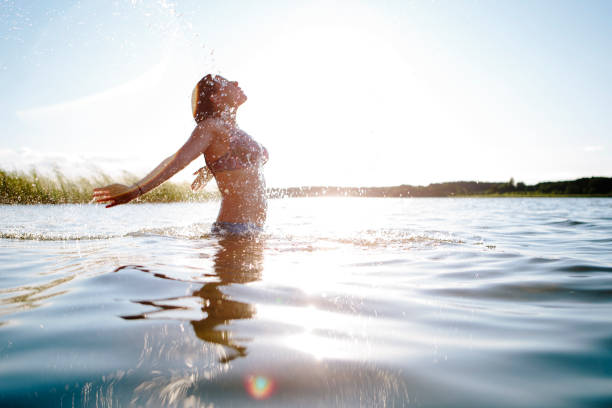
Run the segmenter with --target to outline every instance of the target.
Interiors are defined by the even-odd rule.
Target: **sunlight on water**
[[[605,406],[612,398],[609,387],[612,331],[609,294],[612,287],[611,207],[607,199],[388,199],[326,198],[271,200],[266,232],[255,239],[230,239],[211,236],[208,231],[215,217],[218,203],[132,205],[109,210],[96,206],[0,206],[0,405],[53,406],[58,399],[74,401],[76,406],[114,405],[187,406],[248,406],[257,398],[272,406],[304,405],[431,406]]]

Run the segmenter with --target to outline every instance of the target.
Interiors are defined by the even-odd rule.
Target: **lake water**
[[[493,198],[429,199],[325,198],[271,199],[265,235],[249,241],[208,236],[219,202],[119,206],[108,210],[96,205],[0,206],[0,407],[61,406],[107,407],[126,406],[231,407],[250,406],[391,406],[612,407],[612,199]]]

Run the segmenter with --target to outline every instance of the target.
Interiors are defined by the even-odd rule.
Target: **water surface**
[[[540,406],[612,406],[612,199],[435,199],[303,198],[271,200],[266,233],[257,239],[212,238],[208,232],[218,210],[218,203],[128,205],[110,209],[92,205],[33,206],[0,206],[0,406],[253,406],[259,398],[265,406]]]

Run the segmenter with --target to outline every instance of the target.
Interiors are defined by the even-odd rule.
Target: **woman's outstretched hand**
[[[126,203],[132,200],[138,196],[138,189],[121,184],[112,184],[104,187],[93,189],[93,199],[99,203],[107,203],[106,208],[109,208],[117,205]]]

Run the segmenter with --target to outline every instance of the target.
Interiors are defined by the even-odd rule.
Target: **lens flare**
[[[249,375],[245,380],[245,387],[248,393],[255,399],[259,400],[263,400],[269,398],[275,390],[275,384],[274,380],[270,378],[263,375]]]

